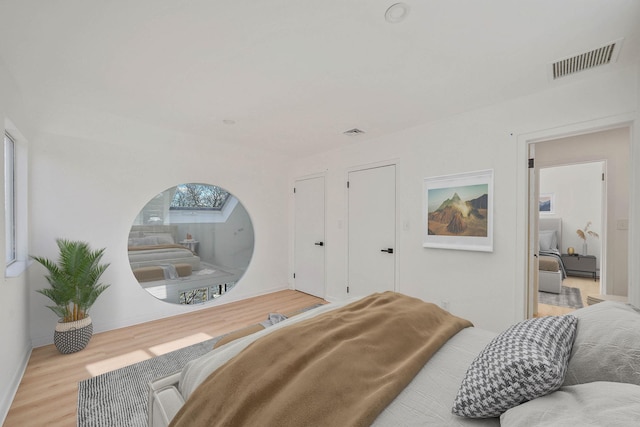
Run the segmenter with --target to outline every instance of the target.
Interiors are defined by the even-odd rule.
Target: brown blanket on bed
[[[470,322],[452,315],[433,304],[392,292],[369,296],[343,307],[275,331],[257,340],[236,356],[209,376],[192,394],[171,423],[172,427],[229,426],[368,426],[413,378],[434,353],[451,337],[464,328],[472,326]]]
[[[539,259],[539,270],[547,271],[556,272],[560,269],[558,260],[553,257],[545,256],[540,256]]]

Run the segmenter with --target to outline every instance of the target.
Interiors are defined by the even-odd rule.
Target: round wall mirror
[[[133,274],[141,286],[153,296],[167,302],[179,304],[199,304],[218,298],[234,288],[248,267],[253,253],[254,243],[254,232],[250,216],[237,198],[223,188],[214,185],[195,183],[187,183],[170,188],[151,199],[141,210],[131,227],[128,240],[128,257]]]

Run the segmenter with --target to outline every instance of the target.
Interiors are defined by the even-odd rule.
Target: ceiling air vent
[[[607,45],[590,51],[557,61],[552,64],[552,77],[554,80],[572,74],[595,67],[617,61],[617,57],[622,40],[621,39]]]
[[[357,128],[354,128],[343,132],[343,134],[348,135],[357,135],[366,133],[364,131]]]

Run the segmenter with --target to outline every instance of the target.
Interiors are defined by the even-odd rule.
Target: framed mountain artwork
[[[553,193],[541,193],[539,196],[539,210],[540,214],[553,214],[555,211],[555,199]]]
[[[434,177],[424,179],[423,194],[423,243],[423,247],[493,252],[493,169],[458,174]]]

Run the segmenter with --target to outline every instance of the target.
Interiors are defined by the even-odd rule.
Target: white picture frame
[[[423,185],[423,247],[462,250],[492,252],[493,248],[493,169],[425,178]]]
[[[539,213],[542,215],[555,214],[555,193],[540,193],[539,196]]]

